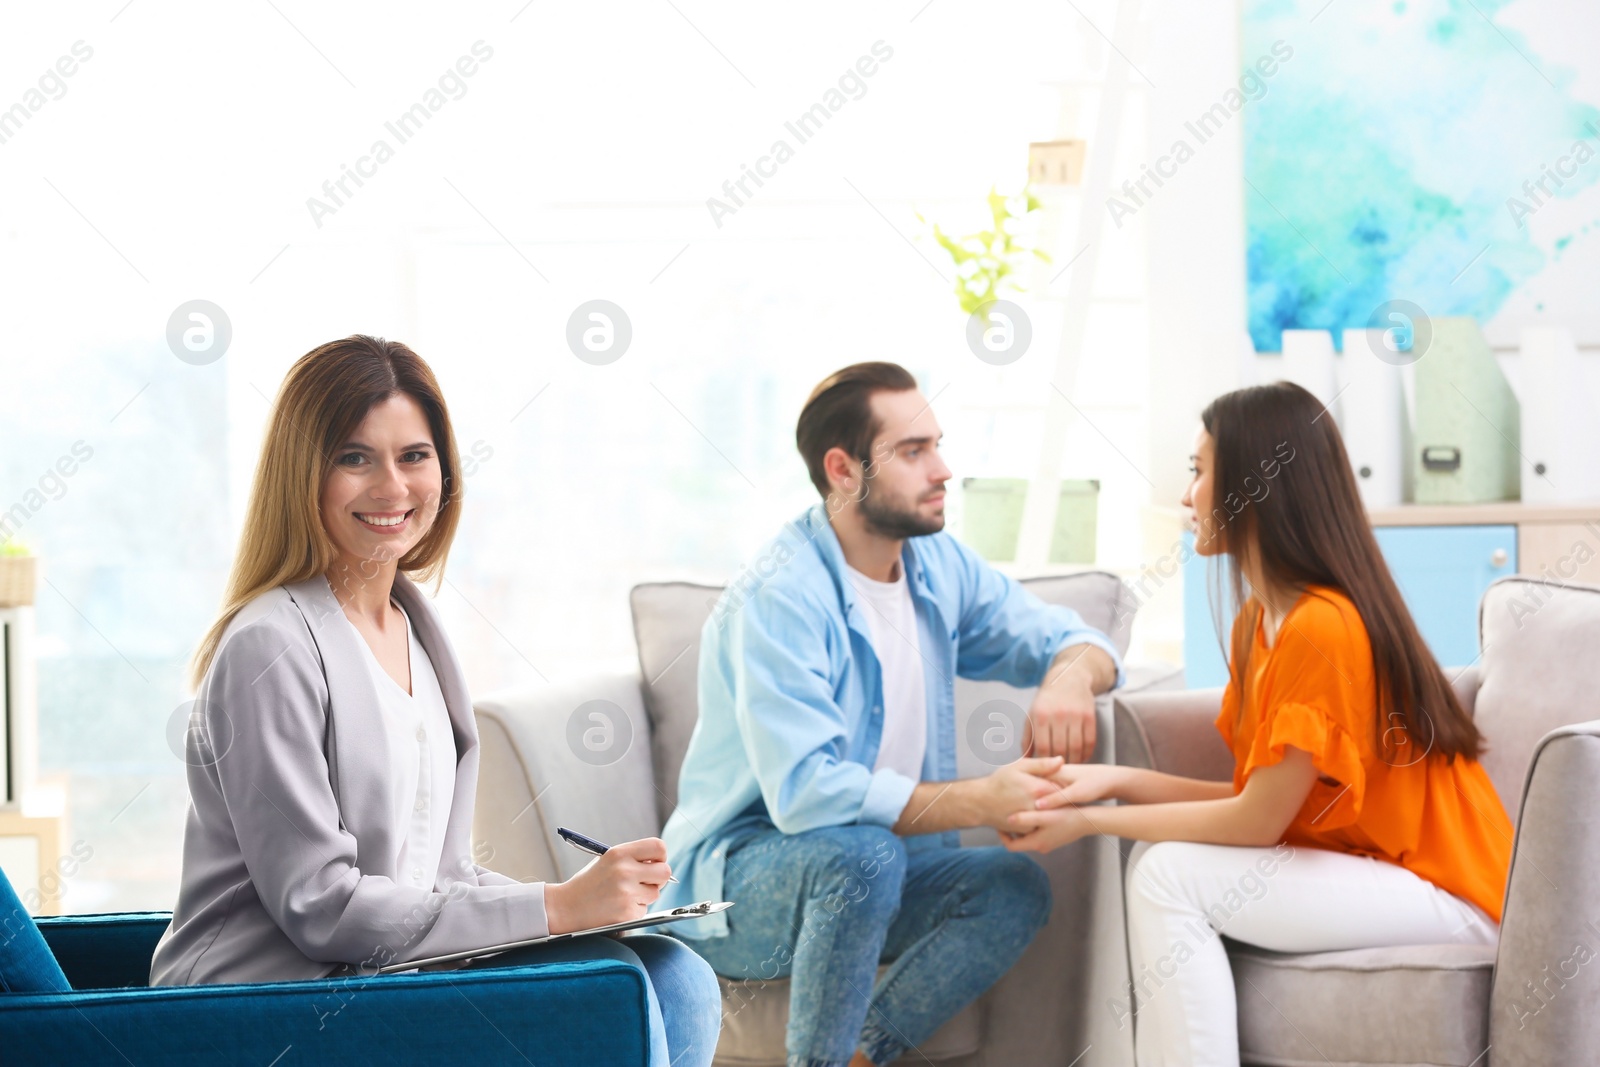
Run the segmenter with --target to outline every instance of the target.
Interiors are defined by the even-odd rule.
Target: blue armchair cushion
[[[54,1067],[78,1063],[193,1065],[383,1064],[469,1065],[534,1063],[541,1067],[642,1067],[648,1060],[647,995],[642,972],[617,960],[593,960],[524,967],[489,968],[292,982],[95,990],[73,993],[41,993],[0,997],[0,1023],[6,1067]]]
[[[620,961],[599,960],[366,977],[356,976],[300,982],[145,988],[154,946],[170,920],[169,912],[46,917],[36,925],[78,992],[51,991],[0,997],[0,1054],[6,1067],[60,1067],[64,1063],[240,1064],[258,1067],[296,1063],[473,1065],[534,1062],[540,1067],[641,1067],[648,1058],[647,995],[643,974]]]
[[[68,993],[71,988],[62,969],[5,875],[0,869],[0,993]]]
[[[137,912],[62,916],[41,918],[37,925],[73,990],[143,987],[148,984],[152,956],[156,945],[170,923],[171,912]]]

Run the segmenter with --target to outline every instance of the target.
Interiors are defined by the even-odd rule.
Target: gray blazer
[[[153,952],[151,986],[308,979],[547,934],[543,883],[524,884],[473,863],[470,834],[480,754],[474,717],[462,671],[432,605],[412,581],[397,572],[393,594],[409,615],[440,682],[458,750],[455,784],[437,891],[398,882],[395,864],[406,827],[392,823],[391,778],[379,698],[356,632],[323,576],[275,588],[250,601],[230,622],[198,693],[186,747],[191,804],[186,821],[180,894],[171,923]]]

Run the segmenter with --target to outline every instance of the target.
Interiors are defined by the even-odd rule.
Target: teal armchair
[[[620,962],[604,960],[272,983],[148,988],[151,954],[171,915],[153,912],[31,919],[0,872],[0,1058],[8,1067],[110,1064],[128,1065],[245,1064],[261,1067],[301,1064],[537,1064],[541,1067],[641,1067],[648,1061],[647,994],[640,972]]]

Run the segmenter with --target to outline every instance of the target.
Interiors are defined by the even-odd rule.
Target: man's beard
[[[860,501],[860,513],[868,529],[881,536],[891,539],[900,540],[937,533],[943,530],[945,523],[943,513],[927,518],[922,517],[915,510],[903,509],[881,495],[870,491]]]

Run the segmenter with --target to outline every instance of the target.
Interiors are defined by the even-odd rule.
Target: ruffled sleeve
[[[1305,703],[1282,703],[1273,708],[1256,733],[1246,759],[1244,778],[1257,768],[1274,765],[1283,759],[1285,748],[1291,746],[1310,753],[1319,777],[1301,808],[1301,823],[1311,830],[1326,831],[1354,824],[1362,809],[1367,784],[1361,748],[1347,730],[1319,708]]]
[[[1370,646],[1360,616],[1348,599],[1336,591],[1319,589],[1309,590],[1283,620],[1253,696],[1259,702],[1249,718],[1253,728],[1240,737],[1235,750],[1239,765],[1235,781],[1240,788],[1255,768],[1279,763],[1290,745],[1308,752],[1319,775],[1293,824],[1304,832],[1318,833],[1352,825],[1361,817],[1368,781],[1369,758],[1375,757],[1370,741],[1376,715]]]

